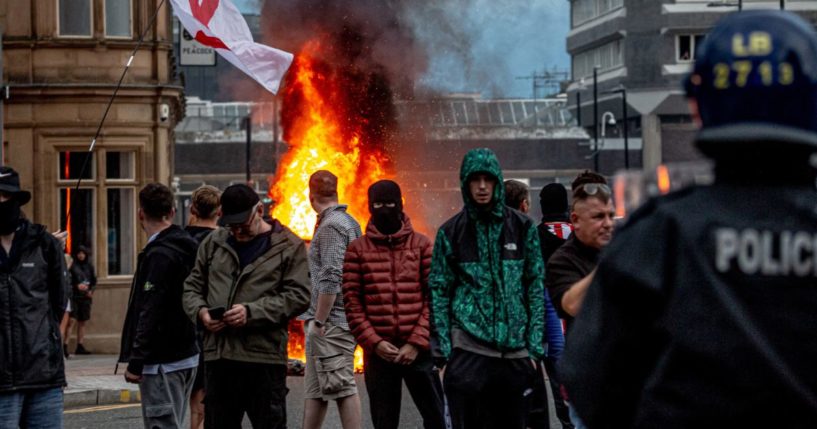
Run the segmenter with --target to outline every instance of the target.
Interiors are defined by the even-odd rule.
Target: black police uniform
[[[808,155],[817,149],[812,128],[817,116],[784,130],[742,121],[740,109],[734,118],[719,112],[716,119],[704,117],[704,131],[697,142],[704,151],[716,159],[716,182],[712,186],[694,187],[650,201],[634,213],[606,249],[579,315],[575,320],[559,370],[573,405],[588,428],[718,428],[811,427],[817,424],[817,193],[814,186],[815,171],[808,170]],[[752,44],[758,55],[746,55],[754,67],[767,62],[778,72],[783,62],[802,62],[804,71],[797,69],[791,78],[803,84],[800,89],[817,104],[817,37],[805,30],[800,20],[780,12],[748,12],[727,18],[709,36],[695,70],[705,70],[692,83],[706,86],[713,59],[721,48],[744,52],[734,46],[739,34],[741,38],[763,33],[770,37]],[[768,75],[753,74],[746,81],[736,72],[717,85],[766,86]],[[729,64],[742,58],[714,58],[714,64]],[[755,127],[763,137],[753,138],[747,131]],[[772,165],[762,174],[750,168]],[[761,91],[755,93],[758,104],[765,102]],[[790,34],[793,21],[802,34]],[[785,46],[789,36],[796,47]],[[780,123],[770,112],[770,123]],[[736,154],[742,161],[729,161]],[[733,47],[723,47],[725,38]]]

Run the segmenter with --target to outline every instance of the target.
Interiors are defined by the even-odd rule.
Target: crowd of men
[[[459,175],[464,207],[439,228],[433,241],[413,229],[399,184],[383,179],[368,188],[369,218],[364,232],[338,199],[338,177],[323,169],[309,177],[309,199],[318,219],[310,246],[266,213],[257,193],[250,186],[202,187],[194,193],[189,227],[174,226],[174,195],[164,184],[148,184],[139,193],[138,219],[149,240],[138,258],[122,335],[120,362],[126,363],[125,379],[139,385],[145,428],[181,428],[190,404],[192,427],[239,429],[246,414],[254,428],[286,428],[287,326],[294,317],[304,321],[306,337],[304,428],[321,428],[329,403],[336,402],[344,429],[361,428],[361,407],[352,364],[355,345],[363,347],[366,384],[374,428],[398,428],[404,382],[427,428],[549,428],[545,372],[550,378],[558,420],[567,428],[649,428],[809,426],[817,415],[817,343],[813,328],[817,322],[814,255],[817,251],[817,171],[812,159],[817,150],[817,38],[812,28],[793,14],[755,10],[727,17],[707,36],[686,86],[693,112],[703,127],[696,144],[715,162],[716,182],[650,200],[613,235],[615,210],[606,178],[588,170],[572,180],[570,192],[561,184],[549,184],[539,191],[542,220],[538,225],[528,216],[530,192],[522,182],[504,181],[498,158],[488,149],[473,149],[464,156]],[[20,212],[32,195],[20,188],[18,173],[0,166],[0,405],[0,428],[62,426],[63,344],[59,328],[72,286],[59,240]],[[71,292],[86,298],[94,288],[90,281]]]

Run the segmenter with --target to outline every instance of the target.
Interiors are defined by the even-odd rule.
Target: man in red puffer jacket
[[[427,282],[431,264],[432,244],[427,237],[414,231],[408,217],[403,212],[401,192],[397,183],[383,179],[373,184],[368,190],[370,218],[365,234],[351,243],[346,252],[343,271],[343,298],[349,327],[364,351],[365,377],[374,429],[397,429],[399,424],[402,384],[404,380],[423,419],[425,429],[444,429],[442,389],[438,373],[433,364],[430,352],[430,295]]]

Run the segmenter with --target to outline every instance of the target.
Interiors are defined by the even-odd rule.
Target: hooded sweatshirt
[[[503,178],[497,157],[488,149],[475,149],[467,153],[461,166],[460,179],[464,206],[462,211],[443,224],[436,236],[429,282],[432,298],[433,320],[439,347],[436,358],[447,359],[452,349],[452,332],[464,332],[469,340],[479,344],[482,348],[517,357],[521,351],[538,360],[544,355],[542,341],[544,326],[543,281],[544,273],[537,230],[532,220],[520,212],[504,205]],[[468,180],[474,173],[485,173],[496,179],[492,200],[487,208],[479,208],[471,197]]]
[[[159,233],[155,239],[148,244],[138,256],[136,273],[133,280],[129,302],[123,329],[119,362],[128,362],[128,371],[136,375],[142,375],[143,366],[173,362],[193,356],[200,351],[197,344],[195,326],[184,312],[182,305],[182,295],[184,283],[195,261],[198,244],[187,232],[174,224]]]

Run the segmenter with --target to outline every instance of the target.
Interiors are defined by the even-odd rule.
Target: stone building
[[[92,351],[113,352],[117,350],[137,254],[147,241],[137,222],[137,196],[140,188],[150,182],[170,183],[172,177],[174,128],[183,113],[183,89],[177,78],[174,65],[170,6],[168,1],[157,11],[161,0],[15,0],[0,2],[0,34],[2,38],[2,100],[3,162],[20,171],[23,188],[33,191],[33,199],[24,209],[28,217],[52,230],[69,228],[71,232],[69,246],[88,245],[93,249],[92,260],[97,268],[99,281],[85,345]],[[135,55],[121,87],[111,107],[93,152],[87,152],[116,86],[142,33],[146,33],[144,43]],[[79,190],[74,190],[87,156],[90,156]],[[70,226],[65,223],[70,206]]]

